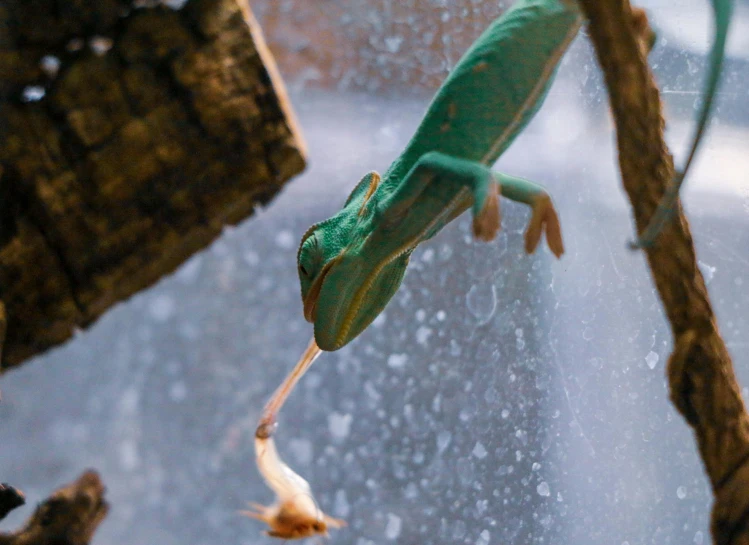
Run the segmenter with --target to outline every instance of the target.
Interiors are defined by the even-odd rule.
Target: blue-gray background
[[[600,75],[584,36],[573,45],[545,107],[496,168],[540,181],[551,191],[561,215],[567,253],[556,262],[545,247],[532,257],[522,254],[522,233],[529,214],[521,205],[506,202],[500,239],[488,245],[471,241],[468,217],[462,217],[415,253],[403,286],[380,319],[355,342],[337,353],[323,354],[284,408],[277,440],[282,454],[311,484],[323,509],[350,522],[348,528],[334,533],[330,543],[615,544],[708,543],[710,494],[690,431],[668,402],[664,368],[672,341],[642,255],[624,249],[632,234],[629,207],[619,185],[611,122]],[[295,265],[296,243],[308,226],[336,212],[354,183],[369,169],[385,170],[416,127],[430,95],[372,71],[334,87],[314,86],[315,76],[288,72],[290,93],[309,146],[309,169],[254,218],[232,229],[158,285],[120,305],[71,342],[2,377],[0,415],[2,479],[23,488],[31,505],[90,466],[102,472],[112,509],[93,541],[102,545],[271,543],[258,533],[263,525],[237,515],[246,500],[272,501],[254,466],[252,435],[262,405],[299,356],[312,332],[302,316]],[[742,385],[749,384],[749,273],[749,103],[746,46],[749,4],[741,2],[716,117],[687,189],[685,199],[702,268]],[[709,10],[707,2],[665,3],[646,3],[662,37],[651,59],[666,99],[670,141],[680,159],[703,76]],[[384,59],[409,59],[425,29],[403,25],[403,36],[378,36],[372,13],[355,1],[347,18],[328,23],[368,29],[392,51]],[[283,1],[284,9],[325,11],[327,2]],[[15,528],[31,510],[27,506],[10,515],[1,528]],[[269,1],[252,3],[261,23],[274,12]],[[429,8],[460,17],[447,3],[434,1]],[[343,51],[348,58],[372,51]]]

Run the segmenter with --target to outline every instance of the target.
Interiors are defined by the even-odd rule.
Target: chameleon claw
[[[499,193],[498,184],[492,182],[486,196],[484,204],[480,212],[474,216],[473,223],[473,234],[476,239],[488,242],[494,239],[499,231],[501,215],[498,195]]]
[[[525,234],[525,251],[529,254],[534,252],[540,240],[542,234],[545,230],[547,243],[553,254],[558,258],[564,253],[564,249],[559,219],[550,197],[546,193],[537,198],[532,206],[532,215]]]

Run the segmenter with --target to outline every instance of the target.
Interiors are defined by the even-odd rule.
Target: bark
[[[76,481],[57,490],[47,499],[39,505],[23,527],[16,532],[10,533],[0,533],[0,545],[87,545],[108,511],[108,506],[104,499],[105,489],[97,473],[93,471],[86,471]],[[8,514],[9,508],[2,515]]]
[[[688,223],[680,203],[674,217],[651,248],[646,249],[647,259],[675,339],[674,348],[667,369],[671,400],[694,431],[700,453],[715,496],[711,525],[714,544],[749,544],[749,419],[741,397],[730,357],[719,332],[703,278],[698,268]],[[663,138],[664,123],[659,92],[648,66],[638,35],[642,30],[627,0],[581,0],[590,23],[589,33],[604,72],[616,124],[620,166],[623,184],[632,205],[638,233],[645,228],[674,173],[672,158]]]
[[[191,0],[179,12],[163,7],[136,10],[123,0],[0,0],[0,341],[2,345],[2,302],[7,322],[0,370],[7,368],[68,339],[77,328],[87,326],[111,306],[150,285],[219,235],[223,227],[250,216],[255,206],[267,203],[287,180],[305,168],[304,147],[281,82],[245,0]],[[28,101],[35,85],[46,93],[41,100]]]

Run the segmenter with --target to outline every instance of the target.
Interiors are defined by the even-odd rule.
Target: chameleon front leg
[[[474,237],[487,242],[495,237],[500,224],[499,194],[530,206],[533,214],[525,234],[525,249],[529,254],[534,251],[544,230],[550,249],[558,258],[564,251],[558,217],[548,194],[542,187],[527,180],[495,172],[482,163],[459,158],[438,152],[430,152],[423,155],[388,197],[378,204],[383,224],[389,228],[408,229],[417,229],[423,240],[432,236],[469,206],[472,208]]]

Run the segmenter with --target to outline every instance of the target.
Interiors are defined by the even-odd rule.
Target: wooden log
[[[0,368],[4,370],[69,338],[76,328],[87,326],[111,306],[150,285],[211,242],[227,224],[234,224],[251,215],[255,206],[267,203],[305,164],[304,145],[273,60],[245,0],[190,0],[181,11],[160,7],[129,10],[130,3],[117,0],[0,0],[0,301],[4,302],[7,324]]]

